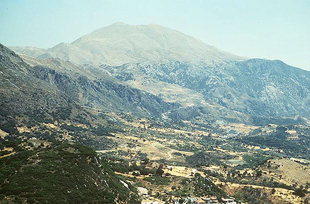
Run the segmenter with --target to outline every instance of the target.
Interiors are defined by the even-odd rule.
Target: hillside
[[[13,155],[0,159],[0,202],[27,203],[81,203],[118,203],[122,202],[129,203],[139,203],[138,196],[136,190],[129,184],[117,177],[106,162],[100,159],[93,150],[87,147],[75,144],[62,144],[44,143],[39,147],[32,146],[40,141],[15,143],[11,141],[3,144],[8,148],[12,148]]]
[[[0,78],[0,91],[1,95],[0,104],[0,119],[1,129],[10,132],[16,131],[16,125],[18,118],[24,117],[23,119],[27,121],[63,120],[70,117],[71,113],[79,107],[70,99],[60,91],[52,87],[47,83],[34,77],[31,73],[31,67],[27,64],[17,55],[12,51],[0,44],[0,69],[1,73]]]

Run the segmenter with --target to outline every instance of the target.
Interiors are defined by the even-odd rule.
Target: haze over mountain
[[[242,58],[220,50],[194,38],[177,31],[157,25],[130,25],[122,23],[116,23],[97,30],[76,40],[71,43],[61,43],[45,51],[44,55],[41,49],[37,49],[30,47],[19,48],[17,47],[13,48],[18,52],[36,57],[56,57],[61,59],[70,61],[77,64],[88,64],[99,65],[103,64],[114,65],[121,65],[126,63],[149,62],[188,61],[186,62],[237,60]]]

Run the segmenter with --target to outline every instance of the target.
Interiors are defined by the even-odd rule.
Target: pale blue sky
[[[271,59],[279,59],[291,65],[310,70],[310,0],[0,0],[0,43],[9,46],[33,46],[45,48],[51,47],[61,42],[71,42],[83,35],[97,29],[119,21],[130,24],[158,24],[175,29],[200,39],[208,44],[241,56],[266,58]]]

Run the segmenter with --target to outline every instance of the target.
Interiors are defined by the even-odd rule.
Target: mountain
[[[24,55],[24,59],[34,66],[39,65],[46,67],[52,67],[58,72],[65,72],[69,76],[73,72],[92,80],[92,87],[102,91],[94,93],[87,88],[83,94],[82,105],[86,105],[91,107],[134,111],[130,98],[127,103],[122,97],[131,95],[118,91],[130,89],[142,91],[157,97],[143,102],[135,102],[139,108],[138,112],[143,112],[149,115],[156,112],[156,116],[185,120],[191,120],[198,117],[207,118],[212,121],[219,120],[252,123],[259,124],[263,121],[272,123],[280,118],[290,121],[303,121],[302,117],[309,118],[309,72],[288,65],[280,61],[260,59],[246,59],[221,51],[198,40],[177,31],[157,25],[139,25],[135,26],[122,23],[116,23],[97,30],[70,43],[61,43],[52,48],[45,50],[44,54],[37,56],[37,52],[33,52],[34,48],[29,49],[28,54],[36,56],[35,60]],[[161,102],[179,104],[183,108],[172,107]],[[111,88],[116,91],[117,99],[108,94]],[[147,111],[153,106],[151,101],[156,101],[156,111]],[[70,92],[72,98],[73,93],[81,93],[81,91]],[[18,49],[27,54],[26,49]],[[78,87],[75,82],[74,87]],[[158,111],[163,107],[163,111]]]
[[[26,52],[27,48],[14,48],[17,52],[35,57],[46,58],[52,57],[62,59],[66,61],[70,61],[76,64],[86,64],[99,65],[103,64],[114,65],[121,65],[126,63],[149,62],[185,61],[191,62],[208,61],[238,60],[242,58],[226,52],[206,44],[201,41],[177,31],[157,25],[130,25],[122,23],[116,23],[97,30],[78,39],[71,43],[61,43],[47,50],[38,57],[39,50],[34,51],[32,47]]]

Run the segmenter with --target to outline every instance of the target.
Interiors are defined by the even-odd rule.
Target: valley
[[[310,108],[310,72],[286,64],[280,60],[247,59],[219,50],[182,33],[157,25],[133,26],[121,23],[117,23],[84,36],[71,43],[62,43],[48,49],[28,47],[12,47],[14,51],[0,43],[0,203],[202,203],[309,203],[310,195]]]

